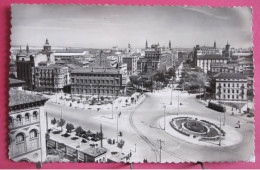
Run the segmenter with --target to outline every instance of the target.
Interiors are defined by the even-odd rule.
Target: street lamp
[[[222,116],[220,116],[217,118],[220,122],[220,126],[219,139],[219,146],[221,146],[221,140],[222,142],[221,138],[222,140],[221,136],[221,132],[222,134],[221,130],[222,120],[223,119],[225,118]]]
[[[173,86],[173,82],[171,82],[171,98],[170,105],[172,105],[172,98]],[[172,79],[172,81],[173,81],[173,80]]]
[[[179,108],[180,104],[179,99],[179,92],[178,94],[178,110],[177,115],[179,115]]]
[[[166,130],[166,117],[165,113],[166,105],[163,106],[164,110],[164,130]]]
[[[119,134],[118,129],[118,118],[120,113],[118,113],[117,116],[117,144],[118,142],[118,138]]]

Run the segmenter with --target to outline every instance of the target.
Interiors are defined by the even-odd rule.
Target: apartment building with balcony
[[[247,77],[238,73],[219,73],[214,76],[213,75],[215,87],[215,96],[216,100],[225,101],[247,101],[247,90],[248,86],[247,84],[248,82]]]

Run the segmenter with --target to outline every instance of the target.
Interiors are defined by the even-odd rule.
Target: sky
[[[114,46],[121,48],[126,48],[129,42],[133,48],[144,48],[146,39],[149,45],[158,43],[162,46],[168,46],[169,40],[171,40],[172,47],[192,48],[197,44],[201,45],[212,46],[215,40],[218,48],[223,48],[228,41],[232,48],[245,48],[252,47],[252,9],[247,7],[227,8],[223,8],[176,6],[110,6],[64,5],[30,5],[16,4],[12,6],[12,23],[11,46],[18,46],[42,46],[47,37],[51,46],[70,47],[95,48],[111,48]]]

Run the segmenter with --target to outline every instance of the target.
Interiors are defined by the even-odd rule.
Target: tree
[[[83,131],[84,131],[81,126],[78,126],[75,130],[77,136],[80,136]]]
[[[54,125],[57,123],[56,117],[55,119],[54,117],[51,121],[51,124]]]
[[[130,75],[130,79],[129,77],[131,83],[134,84],[138,84],[138,79],[139,77],[135,75],[131,76]]]
[[[102,95],[100,98],[101,101],[104,101],[104,97]]]
[[[125,141],[121,139],[118,143],[117,146],[122,149],[125,143]]]
[[[67,133],[71,133],[73,129],[75,129],[73,124],[69,123],[67,123],[66,128],[67,129]]]
[[[61,131],[63,131],[63,128],[62,128],[66,123],[66,121],[65,120],[61,118],[57,123],[57,126],[60,127],[61,127]]]

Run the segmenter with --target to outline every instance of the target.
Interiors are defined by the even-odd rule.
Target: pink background
[[[132,5],[179,5],[202,6],[216,6],[221,7],[244,6],[253,6],[253,18],[254,44],[255,84],[254,83],[255,91],[255,115],[256,113],[255,122],[255,139],[256,147],[255,151],[256,159],[256,163],[239,162],[227,163],[206,163],[204,164],[207,169],[218,168],[230,168],[234,169],[238,168],[249,169],[260,169],[260,146],[256,144],[260,143],[260,132],[257,130],[260,129],[260,117],[258,114],[260,111],[260,93],[260,89],[258,88],[260,84],[259,80],[260,68],[260,58],[257,57],[260,55],[260,48],[257,47],[260,45],[259,29],[260,31],[260,0],[96,0],[89,1],[91,0],[1,0],[0,5],[0,55],[1,59],[0,66],[1,69],[0,74],[0,112],[1,110],[0,119],[0,143],[1,147],[0,152],[0,168],[8,169],[31,168],[36,168],[36,165],[32,163],[15,163],[9,160],[8,159],[8,145],[7,141],[8,125],[8,91],[9,53],[10,44],[11,12],[11,3],[25,3],[30,4],[34,3],[41,4],[39,3],[56,4],[87,4],[91,5],[98,4]],[[57,168],[67,169],[71,168],[80,169],[84,168],[93,169],[100,169],[104,168],[109,169],[115,169],[120,168],[125,169],[129,169],[130,165],[119,163],[102,163],[98,164],[94,163],[45,163],[42,168],[52,169]],[[163,164],[149,163],[143,164],[133,164],[134,169],[145,168],[159,169],[176,168],[192,168],[201,169],[200,165],[191,163],[185,163],[177,164],[171,163]]]

